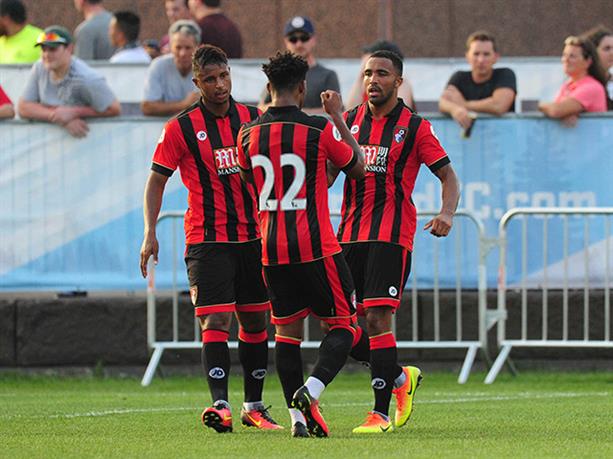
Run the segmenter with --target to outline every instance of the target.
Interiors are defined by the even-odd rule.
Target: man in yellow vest
[[[27,18],[25,6],[21,0],[0,0],[0,64],[34,63],[41,57],[40,48],[35,46],[37,38],[40,34],[42,30],[27,23]]]

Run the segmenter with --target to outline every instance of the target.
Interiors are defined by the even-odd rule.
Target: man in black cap
[[[284,28],[284,39],[287,50],[305,59],[309,65],[309,69],[306,75],[307,90],[304,102],[303,111],[310,114],[317,114],[324,113],[321,102],[320,93],[329,89],[340,93],[340,86],[336,72],[323,66],[317,62],[314,53],[316,43],[315,30],[313,24],[309,18],[304,16],[295,16],[288,21]],[[268,91],[264,90],[261,97],[259,107],[263,112],[267,108],[271,101]]]

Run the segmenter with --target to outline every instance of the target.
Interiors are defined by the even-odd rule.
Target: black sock
[[[227,342],[211,342],[207,343],[203,343],[202,358],[202,363],[208,383],[213,402],[221,399],[228,401],[228,381],[230,365],[230,354]]]
[[[300,346],[299,344],[276,341],[275,348],[275,360],[276,368],[282,387],[287,406],[289,408],[294,394],[304,383],[304,378]]]
[[[371,383],[374,392],[375,402],[374,410],[387,416],[389,412],[389,406],[395,379],[403,369],[397,363],[397,347],[386,348],[370,350],[371,359],[370,357],[371,374],[372,378]]]
[[[366,366],[370,366],[370,345],[369,338],[366,332],[359,328],[361,335],[358,341],[352,348],[350,354],[351,357]]]
[[[239,340],[238,349],[238,355],[243,370],[244,386],[244,402],[251,402],[262,401],[262,395],[264,380],[267,371],[268,355],[268,343],[266,340],[258,343],[252,343]]]
[[[342,328],[334,328],[328,332],[322,341],[319,350],[318,357],[312,376],[320,380],[327,386],[342,368],[346,361],[350,351],[353,339],[353,335],[348,329]]]

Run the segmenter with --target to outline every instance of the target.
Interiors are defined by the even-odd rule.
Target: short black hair
[[[17,24],[22,24],[26,22],[27,17],[26,10],[25,6],[21,0],[0,0],[0,16],[8,16],[11,20]]]
[[[220,6],[221,2],[221,0],[203,0],[203,2],[206,6],[215,8]]]
[[[307,61],[302,57],[285,50],[283,53],[279,52],[274,56],[269,58],[269,62],[261,66],[268,79],[273,89],[280,92],[293,90],[306,78],[306,74],[309,68]]]
[[[114,15],[118,27],[125,36],[128,42],[133,42],[137,40],[140,32],[140,19],[138,15],[130,11],[119,11],[114,13]]]
[[[192,59],[192,70],[194,75],[196,75],[207,65],[228,65],[228,59],[226,53],[220,48],[216,46],[207,44],[205,45],[201,45],[194,53]]]
[[[386,40],[377,40],[371,44],[366,46],[362,48],[364,53],[369,54],[382,50],[387,50],[396,53],[401,59],[405,59],[399,47],[396,43]]]
[[[388,59],[392,62],[393,66],[399,75],[402,76],[403,72],[403,62],[400,56],[393,51],[385,50],[376,51],[370,55],[370,58],[383,58]]]

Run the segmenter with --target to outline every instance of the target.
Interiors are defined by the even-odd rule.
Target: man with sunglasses
[[[340,87],[337,75],[334,71],[325,67],[317,62],[314,52],[316,41],[314,25],[308,17],[302,16],[295,16],[286,23],[284,31],[286,49],[291,52],[305,59],[309,65],[309,69],[306,75],[306,84],[307,90],[304,102],[303,111],[309,114],[324,114],[321,102],[320,95],[323,91],[332,90],[336,92],[340,92]],[[262,93],[259,107],[263,112],[270,105],[271,101],[270,95],[266,89]]]
[[[102,76],[97,73],[84,62],[73,56],[73,38],[65,27],[55,25],[47,28],[39,35],[35,46],[40,46],[42,50],[42,58],[33,65],[26,86],[18,104],[19,115],[23,118],[50,122],[63,126],[73,137],[85,137],[89,129],[84,119],[90,117],[107,117],[120,115],[120,104]]]

